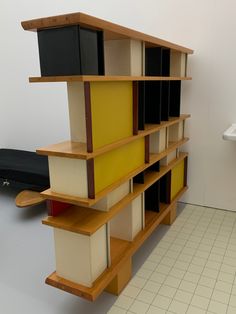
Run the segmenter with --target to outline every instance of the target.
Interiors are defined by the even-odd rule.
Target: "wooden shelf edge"
[[[81,12],[75,12],[77,13],[72,13],[55,16],[47,17],[25,21],[22,21],[21,24],[24,30],[34,31],[43,29],[47,28],[58,27],[73,25],[80,25],[86,27],[104,31],[106,38],[106,34],[113,35],[113,38],[118,35],[124,38],[132,38],[156,45],[165,47],[169,48],[186,53],[191,54],[193,53],[193,50],[158,38],[125,27],[114,23],[97,18]]]
[[[190,114],[183,114],[178,117],[171,117],[169,121],[163,121],[159,124],[146,126],[146,129],[138,131],[138,135],[133,135],[118,141],[104,146],[98,149],[91,153],[86,152],[86,143],[79,143],[68,141],[56,144],[48,145],[50,146],[40,148],[35,151],[40,155],[55,156],[69,158],[74,158],[87,160],[103,154],[113,149],[115,149],[129,143],[158,131],[162,129],[178,123],[189,118],[190,118]]]
[[[181,153],[179,157],[174,160],[167,166],[161,166],[160,172],[152,172],[147,175],[146,179],[144,184],[135,184],[133,193],[130,193],[115,205],[111,207],[109,211],[105,212],[89,208],[85,208],[77,207],[73,206],[61,215],[56,217],[48,216],[43,219],[42,222],[45,225],[73,232],[90,236],[94,233],[101,227],[109,221],[131,202],[142,193],[163,176],[185,158],[189,155],[186,153]],[[80,221],[80,225],[74,223],[71,225],[65,222],[68,216],[72,216],[74,211],[74,221],[77,221],[79,215],[84,215],[84,220],[86,223]],[[81,213],[78,212],[81,211]]]
[[[136,237],[133,242],[130,242],[126,250],[117,258],[115,260],[109,268],[94,282],[93,287],[89,288],[72,282],[60,277],[54,271],[46,280],[47,284],[67,292],[84,298],[90,301],[95,301],[96,299],[104,290],[116,275],[121,267],[129,257],[133,256],[133,255],[140,247],[162,221],[170,211],[177,201],[183,194],[187,189],[187,185],[179,192],[170,204],[166,204],[166,207],[159,213],[148,223],[144,230],[140,231]]]
[[[163,152],[158,154],[151,154],[150,157],[150,162],[144,164],[128,174],[122,178],[95,195],[95,199],[84,198],[73,196],[57,193],[52,191],[50,188],[40,193],[46,199],[56,200],[56,201],[68,203],[75,205],[78,205],[88,207],[92,206],[105,196],[108,193],[112,191],[120,185],[125,182],[129,180],[141,172],[145,170],[153,164],[166,156],[174,150],[183,145],[189,140],[189,138],[186,138],[174,143],[167,149]]]
[[[29,77],[29,82],[32,83],[39,83],[60,82],[85,82],[106,81],[166,81],[179,80],[183,81],[188,80],[192,80],[192,78],[190,77],[174,77],[148,76],[107,76],[99,75],[95,76],[91,75],[72,75],[70,76],[55,76],[33,77]]]

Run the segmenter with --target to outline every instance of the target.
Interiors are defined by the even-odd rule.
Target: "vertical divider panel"
[[[187,180],[188,166],[188,158],[187,156],[184,160],[184,186],[187,186]]]
[[[87,167],[88,187],[88,197],[92,199],[96,198],[95,197],[95,190],[94,173],[94,159],[92,158],[87,160]]]
[[[85,82],[84,85],[85,103],[85,107],[86,125],[87,143],[87,152],[93,152],[93,148],[92,133],[92,119],[91,104],[90,85],[90,83],[89,82]]]
[[[169,92],[170,104],[170,110],[169,115],[173,117],[179,117],[180,115],[180,107],[181,89],[181,81],[170,81],[170,88]]]
[[[149,81],[145,82],[145,123],[147,123],[160,124],[161,120],[161,82],[159,81]]]
[[[133,135],[137,135],[138,133],[138,121],[139,117],[138,102],[138,83],[139,82],[135,81],[133,83]]]
[[[138,84],[138,129],[140,130],[144,130],[145,128],[145,82],[143,81],[139,81]]]
[[[145,163],[149,163],[150,161],[150,153],[149,149],[150,137],[148,134],[146,137],[145,135]]]
[[[169,90],[170,86],[169,81],[162,81],[161,84],[161,120],[164,121],[168,121],[169,119]]]
[[[111,265],[111,260],[110,245],[110,222],[106,223],[106,232],[107,248],[107,267],[110,267]]]

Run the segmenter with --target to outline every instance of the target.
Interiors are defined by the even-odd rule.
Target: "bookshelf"
[[[94,302],[104,290],[118,295],[132,277],[132,256],[151,234],[159,224],[172,224],[176,216],[176,204],[178,200],[187,189],[187,166],[188,154],[180,151],[180,147],[189,140],[185,135],[185,122],[191,115],[180,113],[182,82],[192,80],[187,74],[187,59],[193,50],[81,13],[63,15],[21,22],[25,30],[37,32],[41,75],[28,78],[31,83],[56,82],[63,82],[67,84],[68,106],[70,125],[70,140],[37,149],[37,153],[48,156],[49,162],[50,188],[40,194],[48,203],[48,216],[43,219],[42,223],[53,228],[55,243],[55,257],[56,271],[46,278],[47,284]]]

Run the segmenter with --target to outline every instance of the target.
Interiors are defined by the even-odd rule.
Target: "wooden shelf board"
[[[129,204],[133,200],[137,197],[149,187],[163,176],[182,160],[189,155],[186,153],[180,153],[180,157],[174,160],[167,166],[161,166],[160,170],[159,172],[149,171],[145,174],[145,179],[144,184],[134,184],[133,193],[129,194],[116,204],[107,212],[97,210],[93,209],[76,206],[72,206],[60,215],[55,217],[49,216],[43,219],[42,223],[49,226],[69,231],[86,235],[91,235],[96,232],[99,228],[109,221]]]
[[[145,220],[146,224],[145,229],[139,232],[134,241],[130,242],[118,239],[111,238],[111,266],[105,270],[103,274],[94,282],[93,287],[89,288],[72,282],[57,276],[56,272],[53,273],[46,279],[46,283],[52,286],[68,292],[75,295],[82,297],[88,300],[93,301],[98,297],[117,274],[119,270],[128,258],[132,257],[133,255],[145,241],[152,233],[155,229],[162,221],[170,211],[172,207],[187,189],[185,186],[178,194],[174,199],[171,204],[161,204],[161,209],[159,213],[146,211],[145,216]]]
[[[37,149],[36,152],[41,155],[54,156],[70,158],[86,159],[87,160],[93,158],[97,156],[105,153],[113,149],[115,149],[131,142],[139,138],[144,137],[148,135],[158,131],[163,128],[168,127],[190,117],[190,114],[183,114],[179,117],[171,117],[169,121],[163,121],[159,124],[149,124],[145,125],[145,130],[139,131],[138,135],[134,135],[123,139],[114,143],[102,147],[91,153],[88,153],[87,150],[86,143],[75,142],[67,141],[60,143]]]
[[[59,82],[77,82],[75,81],[82,82],[104,81],[162,81],[183,80],[189,80],[193,79],[190,77],[172,77],[150,76],[107,76],[99,75],[95,76],[91,75],[73,75],[71,76],[54,76],[34,77],[30,77],[29,80],[30,83]]]
[[[171,152],[182,145],[186,143],[189,139],[190,138],[186,138],[174,143],[161,153],[157,154],[150,154],[150,162],[144,164],[112,184],[100,192],[96,194],[94,199],[78,197],[59,193],[55,192],[53,192],[50,188],[40,193],[45,199],[49,199],[61,202],[69,203],[71,204],[89,207],[93,205],[99,201],[101,199],[108,193],[112,191],[120,185],[125,182],[129,180],[138,174],[146,169],[153,164],[166,156]]]
[[[104,36],[105,40],[110,39],[131,38],[143,41],[149,44],[156,46],[161,46],[169,48],[186,53],[191,54],[193,53],[193,50],[158,38],[121,26],[117,24],[106,21],[83,13],[77,12],[78,13],[73,13],[56,16],[42,18],[25,21],[21,22],[23,29],[33,31],[49,28],[59,27],[73,25],[81,25],[81,26],[104,31]]]

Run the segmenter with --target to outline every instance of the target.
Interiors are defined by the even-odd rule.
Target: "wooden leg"
[[[176,203],[174,204],[173,205],[170,211],[164,219],[163,218],[162,224],[170,225],[175,221],[176,217],[176,209],[177,205]]]
[[[130,279],[131,278],[132,270],[132,261],[130,257],[123,265],[123,266],[115,277],[106,288],[105,291],[115,295],[119,295],[120,293],[124,288]]]

